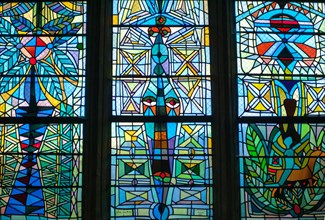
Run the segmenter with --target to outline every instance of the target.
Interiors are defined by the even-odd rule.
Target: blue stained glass
[[[324,172],[324,124],[311,123],[315,118],[309,116],[319,116],[319,122],[325,111],[324,87],[325,83],[324,72],[324,30],[325,4],[321,2],[302,2],[236,1],[237,58],[238,70],[237,78],[238,86],[238,116],[250,122],[249,124],[239,123],[239,151],[240,173],[241,215],[242,219],[255,218],[263,219],[278,218],[320,219],[324,217]],[[278,123],[261,123],[261,115],[263,120],[273,121],[278,116]]]
[[[192,1],[174,0],[160,1],[121,1],[113,0],[113,7],[113,89],[113,115],[127,116],[129,122],[112,123],[111,176],[111,218],[118,219],[168,219],[172,218],[179,219],[185,218],[189,215],[193,218],[213,219],[212,189],[211,126],[206,117],[202,117],[202,122],[187,122],[181,123],[173,122],[176,118],[187,116],[206,116],[211,115],[211,96],[209,38],[208,16],[207,1],[198,0]],[[149,121],[155,117],[159,121]],[[132,116],[141,116],[136,119]]]
[[[86,15],[86,3],[81,1],[39,2],[0,2],[0,117],[6,117],[9,123],[0,125],[0,219],[42,220],[49,219],[81,219],[82,173],[82,158],[83,124],[73,124],[76,117],[85,117],[85,59],[86,31],[85,27]],[[60,117],[64,119],[59,123],[36,123],[40,117],[45,118],[50,118],[55,122]],[[62,123],[67,117],[71,118],[70,123]]]

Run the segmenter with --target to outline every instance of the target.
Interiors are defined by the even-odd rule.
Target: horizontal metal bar
[[[275,157],[279,159],[282,158],[280,159],[285,158],[297,158],[301,159],[314,158],[325,158],[325,156],[277,156],[279,155],[271,156],[244,156],[236,155],[237,158],[249,158],[247,159],[254,158],[269,158],[267,159],[273,158]],[[323,153],[325,153],[324,151]]]
[[[210,154],[136,154],[132,155],[128,154],[109,154],[110,157],[118,159],[125,159],[125,157],[128,157],[128,159],[133,160],[138,160],[136,159],[145,160],[160,160],[158,159],[154,159],[151,157],[188,157],[192,157],[191,160],[201,160],[196,158],[198,157],[202,158],[203,157],[211,157],[214,155]],[[187,160],[189,159],[185,158],[183,159],[187,159]],[[194,164],[194,162],[191,163]],[[119,158],[120,157],[122,158]]]
[[[28,3],[28,2],[30,3],[34,2],[38,3],[51,2],[70,2],[72,1],[62,0],[63,1],[59,0],[3,0],[2,4],[3,2],[3,4],[8,3],[15,2],[13,3],[17,2]],[[76,0],[80,2],[85,2],[85,3],[90,0]]]
[[[80,37],[85,37],[87,36],[86,32],[85,34],[42,34],[32,33],[28,33],[26,34],[0,34],[0,37],[28,37],[26,36],[31,37],[29,36],[38,37],[77,37],[82,36]]]
[[[277,77],[289,77],[296,78],[300,77],[313,78],[317,78],[322,79],[325,77],[322,75],[315,75],[297,74],[292,75],[282,74],[274,74],[256,73],[246,73],[248,74],[242,73],[238,73],[237,76],[240,77],[247,77],[251,76],[254,77],[258,77],[257,80],[266,81],[270,81],[276,79],[277,81]],[[263,78],[264,77],[274,77],[273,79]],[[295,81],[308,81],[308,79],[306,80],[292,80]],[[236,57],[239,58],[241,57]]]
[[[1,186],[3,191],[3,188],[7,188],[11,189],[15,188],[22,189],[31,188],[35,188],[39,189],[37,188],[48,189],[62,189],[66,188],[77,189],[81,189],[84,187],[80,186],[34,186],[30,185],[24,186],[12,186],[0,184],[0,188]]]
[[[304,32],[275,32],[269,31],[271,32],[261,31],[236,31],[235,34],[274,34],[279,35],[277,34],[286,35],[309,35],[313,36],[317,35],[318,36],[325,35],[325,31],[324,33],[316,32],[310,32],[312,33]],[[267,27],[266,27],[264,28],[269,28]]]
[[[162,124],[166,122],[204,122],[208,123],[214,121],[215,119],[214,117],[210,116],[197,116],[193,115],[193,116],[154,116],[153,117],[147,116],[112,116],[107,120],[110,122],[123,122],[138,123],[153,122],[157,122]]]
[[[291,187],[283,185],[281,186],[276,187],[272,186],[273,187],[269,186],[265,185],[266,186],[256,186],[252,187],[248,186],[240,186],[240,189],[247,189],[254,188],[252,189],[257,188],[268,188],[279,189],[279,188],[283,189],[287,189],[298,188],[303,189],[308,188],[310,189],[325,188],[325,186],[322,187],[318,186],[319,187],[311,186],[306,186],[308,185],[299,187],[295,186],[291,186]]]
[[[136,185],[124,185],[118,184],[120,185],[114,185],[112,184],[108,187],[111,188],[115,188],[119,187],[128,188],[138,188],[153,187],[151,188],[158,187],[164,188],[167,187],[167,188],[182,187],[190,188],[197,187],[211,187],[214,185],[212,184],[182,184],[158,185],[140,185],[142,184]],[[212,181],[212,177],[211,179],[200,180],[203,181]],[[121,180],[120,178],[119,180],[115,180],[117,181]],[[125,179],[122,180],[125,181]]]
[[[0,73],[0,77],[4,77],[13,78],[13,77],[20,78],[26,78],[24,77],[28,78],[35,77],[35,78],[39,77],[50,78],[68,78],[72,77],[77,78],[86,78],[86,75],[52,75],[44,74],[40,75],[42,74],[28,75],[11,75]],[[80,69],[83,70],[85,69]]]
[[[237,122],[240,123],[251,123],[255,124],[262,123],[268,124],[275,123],[277,124],[282,123],[294,123],[292,124],[307,123],[320,124],[324,123],[323,126],[325,126],[325,117],[313,116],[305,116],[297,117],[299,116],[293,117],[270,117],[264,117],[258,116],[256,117],[243,117],[237,118]]]
[[[84,117],[0,117],[0,124],[75,124],[84,123],[86,122],[86,118]]]
[[[245,2],[243,3],[250,2],[260,2],[260,0],[235,0],[236,3]],[[313,2],[317,3],[318,2],[322,3],[325,1],[323,0],[305,0],[302,2],[310,2],[314,3]],[[290,1],[288,0],[277,0],[277,2],[286,2],[290,3]]]
[[[82,153],[63,153],[61,152],[57,153],[51,152],[53,153],[47,152],[49,153],[43,152],[32,153],[16,152],[1,152],[0,150],[0,157],[3,156],[11,155],[20,156],[81,156],[84,154]]]
[[[112,27],[121,28],[134,28],[149,27],[147,28],[152,27],[171,27],[169,28],[175,27],[180,28],[178,27],[185,28],[198,28],[203,27],[201,28],[208,27],[209,27],[209,24],[205,25],[189,25],[185,24],[175,25],[141,25],[133,24],[127,25],[123,24],[125,25],[112,25]],[[114,34],[114,29],[113,32]]]
[[[187,79],[198,78],[202,79],[207,78],[211,78],[211,75],[207,75],[189,76],[178,76],[168,75],[158,76],[154,75],[142,76],[126,76],[122,75],[124,76],[111,76],[112,80],[116,80],[131,79],[140,79],[147,80],[153,78],[163,78],[174,79],[183,78]]]

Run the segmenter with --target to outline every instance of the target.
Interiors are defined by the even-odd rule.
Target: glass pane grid
[[[113,108],[111,121],[116,121],[111,124],[111,185],[111,218],[118,219],[180,219],[190,217],[197,219],[212,219],[212,149],[210,117],[211,113],[211,90],[209,37],[207,1],[157,1],[153,2],[143,1],[121,1],[113,0],[113,10],[112,93],[113,97],[112,104]]]
[[[0,3],[0,132],[0,211],[1,219],[41,220],[50,219],[81,219],[82,215],[81,204],[82,191],[83,125],[85,114],[85,99],[86,23],[86,1],[50,1],[22,2],[4,2]]]
[[[237,48],[238,115],[239,125],[239,149],[241,210],[241,219],[288,219],[292,218],[307,219],[319,219],[324,217],[325,211],[323,206],[325,189],[324,169],[325,165],[324,126],[321,119],[325,111],[324,107],[325,101],[323,96],[324,82],[324,67],[323,52],[324,22],[325,4],[321,2],[308,2],[235,1]]]

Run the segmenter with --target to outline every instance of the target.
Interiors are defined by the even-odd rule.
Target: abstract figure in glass
[[[0,215],[14,219],[18,216],[37,216],[41,218],[77,218],[81,216],[78,192],[80,174],[80,142],[73,142],[82,134],[80,125],[37,122],[33,121],[37,118],[79,117],[84,116],[84,64],[85,60],[83,43],[85,31],[83,27],[85,20],[86,5],[82,2],[45,2],[11,3],[0,3],[0,117],[15,118],[18,124],[3,124],[0,128],[1,133],[0,150],[0,183],[1,187],[0,200]],[[20,123],[24,120],[31,123]]]
[[[325,88],[324,72],[325,62],[323,54],[325,50],[324,41],[325,3],[317,3],[257,1],[237,1],[236,10],[238,57],[238,83],[239,105],[239,117],[248,117],[251,122],[247,124],[243,123],[239,125],[240,153],[240,162],[243,167],[241,171],[242,203],[242,217],[247,218],[274,218],[298,217],[302,219],[317,219],[324,216],[325,211],[323,205],[325,197],[324,187],[325,183],[325,149],[324,140],[325,125],[308,117],[313,115],[318,116],[323,116],[325,112],[324,88]],[[267,116],[270,123],[261,122],[258,118]]]
[[[172,85],[172,81],[166,77],[169,70],[169,52],[167,47],[163,41],[163,39],[169,36],[171,31],[169,27],[163,26],[167,19],[163,16],[156,17],[156,27],[151,27],[147,30],[150,37],[154,37],[155,39],[151,52],[151,75],[157,77],[151,78],[145,91],[143,97],[143,112],[145,116],[154,116],[158,117],[173,116],[178,116],[181,108],[179,99]],[[173,172],[174,161],[174,157],[170,156],[174,154],[176,134],[176,123],[158,122],[146,122],[145,127],[147,134],[148,143],[150,155],[151,167],[154,180],[155,190],[157,191],[158,203],[154,210],[153,216],[157,219],[167,219],[169,211],[168,210],[167,205],[171,204],[171,196],[167,196],[172,193],[173,188],[170,185]]]
[[[211,165],[211,126],[204,116],[211,115],[211,101],[209,63],[209,40],[207,23],[207,1],[162,1],[115,1],[113,21],[115,25],[113,41],[113,115],[128,116],[128,122],[112,123],[112,175],[111,217],[117,219],[159,219],[184,218],[188,215],[212,219],[212,205],[211,186],[212,182]],[[187,116],[203,116],[201,120],[192,123],[192,118]]]

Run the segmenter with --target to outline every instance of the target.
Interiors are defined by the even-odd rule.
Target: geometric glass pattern
[[[0,211],[1,219],[81,219],[82,175],[83,129],[83,118],[85,114],[85,87],[86,3],[81,1],[51,2],[34,2],[0,3]]]
[[[41,3],[32,2],[28,3],[0,3],[0,31],[1,35],[0,40],[0,71],[1,75],[0,82],[0,117],[77,117],[84,116],[85,58],[85,30],[84,26],[85,20],[85,3],[77,2],[67,2],[59,3],[45,2]],[[37,108],[39,111],[31,113],[31,108]]]
[[[178,123],[167,123],[167,127],[176,127],[180,129],[174,138],[174,149],[169,149],[162,155],[158,150],[164,151],[164,149],[154,149],[155,153],[149,152],[152,148],[146,133],[146,123],[132,122],[121,122],[112,124],[112,141],[111,194],[111,204],[113,212],[112,214],[117,219],[155,219],[155,215],[162,213],[157,206],[161,200],[167,206],[162,215],[167,215],[160,219],[168,219],[167,216],[178,219],[184,219],[188,214],[197,218],[209,219],[212,215],[210,208],[211,204],[212,188],[211,165],[212,161],[211,150],[211,127],[210,123],[190,123],[186,122]],[[172,174],[168,165],[159,165],[153,166],[154,161],[165,161],[166,159],[172,167]],[[165,140],[154,140],[162,146]],[[158,184],[162,182],[165,184]]]
[[[325,149],[324,140],[325,125],[315,120],[325,115],[325,80],[324,76],[325,66],[324,54],[325,50],[325,4],[313,2],[283,2],[261,1],[235,1],[236,23],[237,57],[238,106],[239,138],[240,181],[241,193],[241,217],[245,219],[250,218],[285,218],[314,219],[324,218],[325,212],[324,204],[325,200]]]
[[[254,123],[250,124],[242,123],[239,126],[239,150],[240,156],[241,215],[243,219],[249,219],[253,218],[264,219],[271,218],[280,219],[289,219],[299,217],[299,219],[323,219],[325,212],[324,206],[325,190],[325,179],[324,175],[325,169],[325,124],[303,123],[291,124],[293,123]],[[291,138],[294,135],[295,139]]]
[[[113,11],[112,94],[111,152],[110,207],[111,219],[184,219],[190,216],[194,219],[213,219],[212,188],[212,149],[211,124],[206,116],[211,116],[211,89],[208,11],[208,2],[204,0],[185,1],[181,0],[154,1],[136,0],[127,1],[113,0]],[[193,123],[193,116],[197,119]]]

